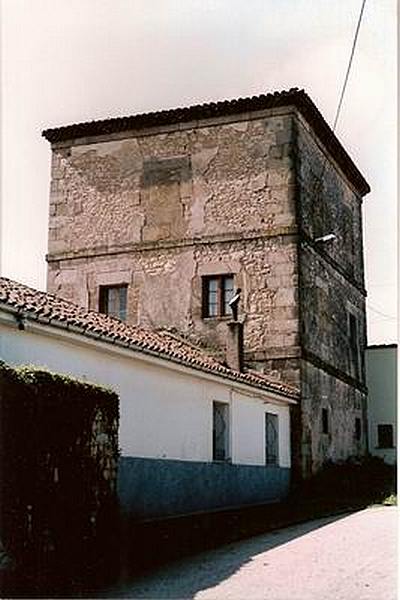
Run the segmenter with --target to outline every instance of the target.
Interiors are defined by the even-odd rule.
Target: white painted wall
[[[232,433],[231,437],[232,443],[232,462],[239,464],[265,464],[265,413],[269,412],[278,415],[279,419],[279,464],[283,467],[290,467],[290,432],[289,411],[273,404],[260,401],[237,392],[232,393]]]
[[[366,369],[368,392],[368,415],[369,437],[369,450],[371,454],[381,457],[389,464],[395,464],[396,460],[397,426],[397,347],[389,346],[377,346],[367,348],[366,355]],[[394,448],[378,448],[378,424],[392,424],[394,432]]]
[[[152,361],[108,343],[91,341],[81,335],[62,332],[53,327],[35,325],[32,329],[28,323],[25,331],[17,331],[15,322],[8,325],[0,322],[0,356],[5,362],[15,365],[34,365],[74,376],[84,380],[109,386],[117,392],[120,398],[120,445],[123,456],[178,459],[197,461],[212,461],[212,401],[228,402],[230,406],[230,437],[232,462],[240,464],[265,465],[264,432],[264,414],[267,410],[278,414],[280,419],[280,467],[290,467],[290,455],[289,406],[271,403],[266,405],[267,393],[261,398],[244,392],[233,383],[193,374],[184,368],[161,360]]]

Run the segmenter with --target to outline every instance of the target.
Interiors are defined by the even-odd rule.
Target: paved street
[[[320,519],[235,543],[174,563],[137,580],[112,594],[113,598],[170,599],[223,600],[261,599],[276,600],[396,600],[396,563],[397,555],[396,540],[398,528],[397,507],[376,507],[348,515]]]

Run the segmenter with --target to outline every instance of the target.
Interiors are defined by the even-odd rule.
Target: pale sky
[[[2,92],[1,131],[2,153],[1,274],[40,289],[45,289],[50,165],[50,145],[41,136],[41,130],[75,122],[126,115],[222,99],[248,96],[295,87],[304,88],[332,126],[362,0],[1,0],[1,84]],[[372,187],[372,191],[364,200],[364,242],[365,248],[369,343],[389,343],[397,340],[396,312],[397,308],[397,103],[396,0],[367,0],[351,74],[336,134]]]

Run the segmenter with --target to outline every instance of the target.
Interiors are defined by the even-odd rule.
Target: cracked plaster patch
[[[212,161],[218,153],[218,146],[213,148],[208,148],[194,154],[192,154],[191,159],[192,164],[193,174],[200,173],[204,173],[207,169]]]

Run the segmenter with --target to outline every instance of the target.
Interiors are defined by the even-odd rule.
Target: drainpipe
[[[244,326],[242,322],[232,320],[227,323],[226,355],[226,362],[229,368],[236,371],[243,372],[243,330]]]

